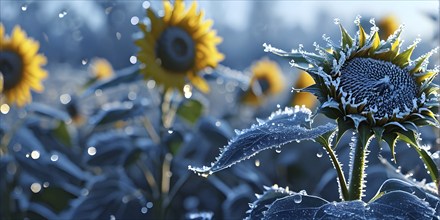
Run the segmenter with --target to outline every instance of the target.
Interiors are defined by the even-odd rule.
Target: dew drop
[[[301,195],[308,195],[306,190],[302,190],[298,193]]]
[[[116,217],[114,215],[110,215],[110,220],[116,220]]]
[[[30,188],[33,193],[37,193],[41,191],[42,188],[40,183],[32,183],[32,186],[31,184]]]
[[[71,100],[71,96],[68,94],[62,94],[59,99],[61,100],[59,101],[63,104],[68,104]]]
[[[51,156],[50,155],[50,160],[54,162],[58,160],[58,155],[54,154]]]
[[[84,188],[84,189],[81,190],[81,194],[82,196],[86,196],[90,193],[89,192],[88,190]]]
[[[94,156],[96,153],[96,148],[92,146],[93,147],[89,147],[87,151],[87,152],[90,156]]]
[[[145,9],[148,9],[150,6],[151,5],[149,1],[145,1],[142,3],[142,7]]]
[[[151,209],[153,207],[153,203],[152,202],[148,202],[146,205],[147,208]]]
[[[95,92],[95,95],[98,96],[102,96],[103,93],[101,89],[97,89]]]
[[[116,32],[116,35],[115,33],[117,40],[120,40],[122,36],[120,32]]]
[[[139,18],[137,16],[133,16],[130,21],[132,25],[137,25],[139,22]]]
[[[320,150],[319,150],[316,155],[319,159],[320,158],[323,156],[323,152]]]
[[[171,129],[169,129],[168,132],[168,134],[173,134],[174,131]]]
[[[27,4],[23,4],[21,7],[22,12],[23,11],[26,11],[28,6]]]
[[[61,10],[63,11],[59,12],[58,16],[59,18],[63,18],[67,15],[67,11],[65,10]]]
[[[142,207],[141,209],[141,213],[146,214],[148,210],[148,208],[146,207]]]
[[[31,152],[31,155],[32,159],[37,160],[35,159],[39,159],[40,155],[39,151],[35,151],[35,150]]]
[[[282,106],[279,104],[277,104],[276,107],[279,108]]]
[[[281,148],[276,148],[275,152],[277,153],[281,153]]]
[[[10,109],[10,106],[9,105],[5,103],[6,104],[2,104],[0,107],[0,112],[5,115],[9,113]]]
[[[302,202],[302,195],[300,194],[295,194],[293,197],[295,203],[298,204]]]
[[[154,80],[151,80],[147,81],[147,87],[150,89],[154,89],[156,85],[156,82]]]
[[[257,160],[255,160],[255,166],[258,167],[260,166],[260,162],[257,158]]]
[[[88,61],[87,59],[82,59],[82,62],[81,60],[82,65],[86,65]]]
[[[131,56],[130,59],[129,58],[131,64],[136,64],[137,60],[137,57],[135,56]]]
[[[136,92],[130,91],[127,96],[129,100],[133,100],[132,101],[136,99],[137,97],[137,96]]]

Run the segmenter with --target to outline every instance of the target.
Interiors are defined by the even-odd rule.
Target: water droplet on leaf
[[[320,158],[323,156],[323,152],[320,150],[319,150],[316,155],[319,159]]]
[[[293,200],[294,198],[294,202],[297,204],[301,203],[302,201],[302,195],[300,194],[295,194]]]

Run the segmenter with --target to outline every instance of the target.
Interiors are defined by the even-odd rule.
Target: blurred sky
[[[262,43],[269,43],[282,49],[289,50],[303,43],[305,50],[313,50],[313,42],[324,44],[321,36],[325,33],[337,42],[340,36],[338,27],[332,23],[334,18],[339,18],[351,34],[355,31],[354,20],[357,14],[362,16],[367,25],[370,18],[375,17],[377,21],[387,15],[394,14],[400,22],[406,24],[406,28],[402,36],[407,47],[419,36],[423,41],[415,52],[415,56],[424,53],[431,48],[440,44],[432,38],[438,31],[439,22],[430,19],[429,15],[439,16],[439,1],[284,1],[239,1],[201,0],[198,8],[206,11],[205,17],[215,20],[214,27],[225,40],[219,46],[220,51],[227,55],[222,64],[241,70],[250,66],[255,60],[265,56],[278,59],[272,55],[263,52]],[[136,54],[138,50],[132,41],[140,36],[136,22],[149,22],[145,17],[145,8],[151,7],[159,14],[163,13],[161,1],[123,0],[119,1],[109,0],[102,1],[86,0],[52,0],[48,1],[26,0],[0,0],[0,19],[5,25],[8,34],[14,25],[19,24],[34,38],[41,42],[41,51],[47,55],[50,63],[68,63],[81,66],[82,60],[89,60],[96,56],[107,58],[118,69],[131,65],[130,58]]]

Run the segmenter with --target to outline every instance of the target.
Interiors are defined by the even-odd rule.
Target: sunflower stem
[[[341,164],[338,159],[335,153],[331,147],[330,145],[323,145],[325,149],[328,153],[333,164],[336,170],[338,178],[338,182],[340,191],[340,197],[345,201],[349,200],[349,194],[346,181],[342,168]]]
[[[361,126],[358,130],[358,138],[357,136],[356,144],[352,150],[352,155],[353,157],[351,161],[351,172],[349,186],[349,200],[361,200],[363,195],[365,184],[365,176],[366,178],[365,170],[367,166],[367,162],[366,158],[368,154],[367,149],[369,144],[369,140],[372,136],[371,132],[365,126]]]

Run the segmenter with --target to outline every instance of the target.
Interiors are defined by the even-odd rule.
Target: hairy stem
[[[351,171],[349,187],[349,200],[361,200],[363,193],[364,183],[366,175],[365,174],[365,169],[367,166],[367,162],[366,158],[368,145],[371,135],[364,132],[359,132],[355,147],[354,146],[352,157],[353,155],[351,166]]]
[[[342,168],[341,164],[338,159],[335,153],[329,145],[323,145],[328,153],[329,153],[330,158],[337,172],[338,177],[338,181],[340,192],[341,193],[340,197],[345,201],[349,200],[349,193],[347,188],[347,184],[345,178]]]

